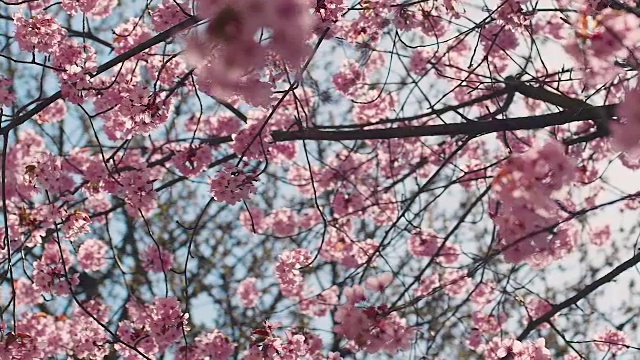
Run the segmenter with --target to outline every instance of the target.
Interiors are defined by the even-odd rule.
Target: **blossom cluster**
[[[225,202],[230,204],[234,204],[242,200],[248,200],[252,194],[255,194],[256,190],[254,183],[257,179],[253,176],[236,167],[226,164],[221,172],[219,172],[215,178],[210,181],[210,191],[216,200],[221,202]]]
[[[253,105],[264,106],[268,105],[270,100],[270,85],[261,81],[255,74],[266,67],[270,55],[275,54],[295,69],[300,66],[302,62],[311,51],[307,43],[311,36],[315,25],[308,3],[303,0],[275,0],[267,4],[259,0],[222,1],[200,0],[196,2],[195,14],[201,18],[210,20],[207,27],[202,33],[189,39],[190,53],[197,68],[198,80],[203,90],[211,95],[227,99],[235,95],[241,96]],[[266,29],[269,35],[268,39],[260,38],[260,31]]]
[[[415,329],[407,325],[406,319],[401,318],[397,313],[390,310],[388,305],[369,306],[361,304],[367,300],[363,287],[355,286],[344,290],[347,297],[347,302],[339,306],[335,315],[337,324],[334,330],[350,341],[349,345],[355,350],[361,349],[369,353],[385,352],[390,354],[394,354],[409,347],[415,334]],[[378,292],[385,287],[368,286],[372,293]]]
[[[279,281],[281,290],[284,296],[295,297],[301,296],[304,289],[304,278],[300,270],[300,269],[309,265],[311,261],[312,256],[308,249],[297,249],[290,251],[286,251],[279,256],[279,260],[275,267],[276,277]]]
[[[503,164],[493,182],[494,199],[491,208],[491,216],[499,229],[500,245],[506,260],[512,263],[527,262],[535,266],[543,266],[564,256],[574,248],[576,238],[571,226],[558,224],[558,219],[562,219],[562,208],[553,200],[553,195],[573,180],[577,171],[575,163],[565,154],[562,144],[551,141],[543,145],[518,155],[513,155]]]

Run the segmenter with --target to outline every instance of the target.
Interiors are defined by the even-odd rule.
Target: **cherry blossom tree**
[[[245,359],[249,360],[428,359],[540,360],[633,359],[640,357],[638,266],[640,190],[634,177],[640,166],[640,7],[632,0],[418,0],[0,0],[0,110],[2,218],[0,252],[1,294],[0,359]]]

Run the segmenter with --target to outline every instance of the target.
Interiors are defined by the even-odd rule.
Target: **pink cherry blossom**
[[[152,18],[152,22],[155,30],[159,32],[167,30],[181,21],[185,20],[190,12],[189,5],[187,2],[176,2],[169,0],[165,0],[154,10],[150,11]]]
[[[226,164],[222,171],[217,174],[217,177],[210,181],[210,192],[217,201],[234,204],[241,200],[247,200],[256,192],[256,188],[254,184],[257,180],[254,176],[246,173],[242,170],[236,167]]]
[[[172,160],[178,170],[185,176],[193,176],[198,174],[206,168],[212,160],[211,149],[206,146],[196,147],[186,146],[183,148],[179,149],[177,153]]]
[[[414,334],[415,330],[407,326],[406,320],[401,318],[396,313],[386,314],[387,307],[383,305],[376,307],[370,307],[363,309],[356,308],[351,305],[344,305],[337,310],[336,315],[336,320],[339,324],[334,330],[350,340],[355,341],[357,347],[364,349],[367,353],[374,353],[382,351],[393,354],[408,347]]]
[[[195,356],[202,358],[220,359],[222,360],[230,358],[232,356],[236,346],[230,339],[219,330],[215,329],[213,331],[202,334],[195,339],[195,348],[191,354],[191,356]]]
[[[300,307],[301,312],[310,316],[319,317],[326,316],[331,311],[335,309],[335,306],[339,304],[339,289],[336,285],[323,291],[319,295],[301,300]]]
[[[300,270],[302,268],[309,265],[312,258],[311,253],[306,249],[297,249],[285,252],[279,256],[279,260],[275,267],[276,277],[279,281],[281,290],[284,295],[290,297],[296,297],[300,295],[304,289],[304,277]]]
[[[15,101],[15,96],[11,88],[13,85],[13,81],[5,76],[0,75],[0,105],[8,106]]]
[[[617,150],[629,152],[634,155],[638,155],[637,151],[640,141],[640,113],[637,105],[640,98],[640,90],[636,89],[632,89],[625,94],[625,99],[616,110],[621,119],[621,122],[611,122],[610,126],[611,136],[611,140]]]
[[[610,226],[608,224],[594,229],[590,233],[589,239],[591,243],[597,246],[605,246],[611,243],[612,237]]]
[[[39,12],[29,19],[25,18],[21,13],[15,13],[14,20],[16,27],[15,37],[22,50],[30,52],[35,51],[46,53],[52,53],[56,48],[66,37],[67,33],[61,26],[56,19],[49,14],[43,12]]]
[[[597,350],[604,352],[610,352],[614,354],[620,354],[626,352],[628,348],[626,345],[630,342],[624,332],[617,330],[609,328],[604,332],[598,335],[594,344]]]
[[[249,308],[255,307],[258,303],[260,297],[260,293],[256,286],[256,279],[251,277],[243,280],[238,286],[237,295],[240,299],[243,306]]]
[[[528,320],[522,321],[525,323],[529,321],[533,321],[540,317],[544,316],[545,314],[553,309],[552,305],[548,302],[542,299],[536,298],[528,298],[525,304]],[[540,329],[548,329],[550,326],[546,323],[539,326]],[[552,322],[557,319],[557,315],[551,318]]]
[[[376,277],[370,277],[366,280],[365,285],[365,289],[376,292],[383,292],[389,285],[393,280],[393,274],[389,273],[385,273],[380,275]]]
[[[562,146],[554,142],[550,142],[539,148],[531,150],[519,156],[511,156],[494,180],[494,189],[497,198],[502,204],[498,213],[491,214],[499,228],[502,243],[509,249],[504,253],[511,263],[528,261],[539,266],[564,256],[575,246],[575,235],[571,227],[561,228],[552,235],[547,228],[552,227],[560,213],[560,209],[553,201],[551,196],[573,180],[576,170],[575,165],[563,152]],[[524,235],[529,239],[521,239]]]
[[[65,116],[67,112],[67,108],[64,101],[58,100],[44,110],[38,115],[37,120],[42,123],[57,123],[61,121]]]
[[[169,271],[174,264],[174,255],[169,251],[158,245],[154,244],[149,244],[144,250],[141,254],[141,259],[143,267],[148,271],[157,272],[165,272]]]
[[[277,0],[268,6],[252,0],[244,0],[240,2],[200,0],[195,3],[195,14],[211,20],[200,37],[189,38],[188,46],[193,63],[197,63],[199,75],[205,75],[209,78],[200,84],[211,94],[226,99],[235,94],[242,94],[256,105],[268,105],[268,93],[258,90],[263,85],[267,85],[249,73],[256,72],[265,67],[268,54],[273,53],[277,54],[294,67],[301,63],[310,50],[306,42],[311,35],[314,27],[314,20],[307,2],[302,0]],[[256,43],[255,35],[263,27],[270,28],[272,35],[268,43]],[[298,31],[290,31],[290,27],[294,28]]]
[[[78,251],[78,264],[86,271],[101,271],[107,264],[107,256],[108,246],[103,241],[96,239],[88,239],[83,242]]]
[[[66,11],[71,15],[75,15],[79,11],[85,13],[90,13],[96,6],[98,2],[97,0],[62,0],[62,8]]]
[[[65,296],[69,295],[73,287],[79,285],[78,273],[72,274],[70,268],[73,263],[72,255],[70,254],[69,250],[62,246],[62,256],[58,249],[58,245],[54,242],[48,242],[45,247],[45,251],[42,257],[34,263],[33,280],[38,290],[45,294],[47,293],[59,296]],[[64,267],[61,260],[64,259]]]

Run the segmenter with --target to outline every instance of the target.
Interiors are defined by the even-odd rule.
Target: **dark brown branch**
[[[290,132],[284,131],[276,131],[271,134],[276,142],[300,140],[337,141],[386,139],[420,137],[431,136],[454,136],[459,135],[476,136],[505,131],[530,130],[568,124],[573,122],[600,119],[604,113],[610,117],[614,116],[614,111],[616,104],[576,109],[572,109],[549,114],[534,116],[511,118],[482,122],[446,124],[419,126],[412,126],[393,128],[364,130],[330,131],[311,129]]]
[[[581,290],[571,297],[556,305],[549,311],[540,317],[528,323],[528,324],[521,334],[516,338],[520,341],[524,340],[530,333],[540,325],[547,322],[555,315],[561,311],[575,304],[603,285],[611,281],[619,275],[630,268],[640,263],[640,252],[617,267],[610,272],[598,279]]]

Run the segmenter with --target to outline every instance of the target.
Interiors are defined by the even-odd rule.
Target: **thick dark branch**
[[[520,341],[524,340],[532,331],[542,324],[547,322],[555,315],[561,311],[575,304],[603,285],[611,281],[619,275],[630,268],[640,263],[640,252],[617,267],[610,272],[598,279],[581,290],[571,297],[556,305],[549,311],[540,317],[528,323],[528,324],[521,334],[516,338]]]
[[[339,141],[362,140],[405,138],[431,136],[454,136],[459,135],[476,136],[505,131],[530,130],[568,124],[573,122],[600,119],[603,114],[613,118],[616,104],[576,109],[572,109],[554,113],[534,116],[511,118],[482,122],[446,124],[419,126],[412,126],[393,128],[364,130],[330,131],[311,129],[290,132],[284,131],[276,131],[271,134],[276,142],[299,140],[312,140]]]
[[[113,49],[113,45],[109,42],[97,36],[90,32],[80,31],[72,29],[67,29],[67,31],[70,37],[75,37],[88,39],[96,42],[110,49]]]

